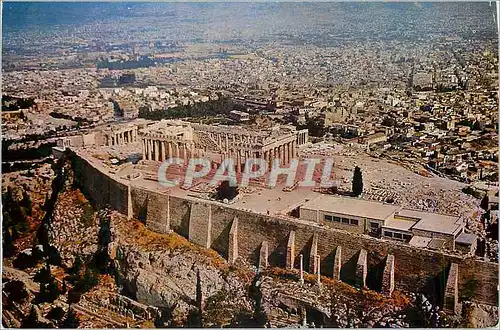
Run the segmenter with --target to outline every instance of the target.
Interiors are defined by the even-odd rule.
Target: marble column
[[[143,160],[146,159],[146,151],[145,140],[141,140],[142,148],[142,158]]]
[[[319,287],[321,287],[320,270],[321,264],[320,266],[321,260],[319,255],[315,255],[316,265],[317,283]]]
[[[166,152],[166,143],[165,141],[161,141],[162,153],[162,161],[165,161],[167,159]]]
[[[147,139],[146,141],[147,149],[147,159],[149,160],[153,159],[150,157],[152,157],[151,150],[151,140]]]
[[[167,145],[168,151],[167,149],[168,153],[167,155],[169,158],[173,158],[172,149],[172,142],[168,142],[168,147]]]
[[[236,159],[237,165],[236,163],[237,169],[237,173],[241,173],[241,151],[239,150],[237,150]]]
[[[284,163],[287,164],[288,164],[290,160],[289,155],[288,144],[286,144],[288,143],[284,144],[283,148],[284,152]]]
[[[291,150],[291,143],[289,143],[291,142],[287,143],[287,151],[288,163],[290,163],[293,158],[293,156]]]
[[[159,141],[155,140],[154,142],[155,150],[154,148],[155,152],[155,160],[158,161],[160,160],[159,149]]]
[[[304,276],[303,265],[303,254],[300,254],[300,280],[300,284],[304,284],[304,278],[303,274]]]

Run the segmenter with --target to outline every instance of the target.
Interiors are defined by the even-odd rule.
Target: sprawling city
[[[2,326],[10,328],[136,328],[203,327],[328,328],[489,327],[498,325],[498,12],[496,2],[424,3],[279,3],[121,3],[3,2],[2,13]]]

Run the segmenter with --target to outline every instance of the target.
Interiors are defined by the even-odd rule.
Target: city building
[[[301,205],[299,209],[299,217],[304,220],[313,221],[323,225],[360,234],[368,234],[376,237],[404,242],[410,245],[424,248],[458,250],[469,253],[474,253],[476,246],[476,235],[465,233],[465,222],[460,217],[420,211],[406,209],[397,205],[344,197],[337,197],[329,195],[322,195]]]

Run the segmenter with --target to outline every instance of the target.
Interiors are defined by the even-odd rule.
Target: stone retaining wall
[[[171,230],[204,246],[209,246],[228,259],[229,244],[234,244],[236,236],[238,258],[243,258],[257,267],[259,263],[259,258],[263,256],[262,243],[267,247],[267,261],[270,266],[286,267],[287,253],[293,253],[293,258],[288,258],[295,268],[299,267],[299,255],[302,254],[304,259],[304,269],[311,269],[310,259],[313,236],[317,236],[316,253],[320,256],[321,274],[333,277],[335,256],[338,250],[337,259],[341,260],[340,278],[345,282],[356,283],[356,269],[360,251],[366,250],[367,286],[373,289],[381,289],[384,269],[388,255],[394,255],[394,273],[395,289],[424,292],[428,294],[437,293],[438,302],[443,303],[448,271],[452,262],[458,265],[458,286],[459,290],[472,281],[477,281],[477,290],[472,300],[497,306],[498,294],[498,264],[480,261],[473,258],[445,254],[441,252],[415,248],[402,243],[380,239],[326,227],[292,218],[278,218],[237,209],[230,205],[188,197],[182,198],[134,187],[133,180],[130,193],[133,212],[133,216],[145,222],[149,229],[163,233]],[[90,162],[75,155],[74,162],[79,184],[94,203],[98,205],[109,205],[123,214],[127,214],[127,206],[128,184],[111,177],[95,168]],[[233,229],[231,241],[229,237],[234,218],[238,219],[237,229]],[[294,231],[293,247],[289,246],[289,236]]]

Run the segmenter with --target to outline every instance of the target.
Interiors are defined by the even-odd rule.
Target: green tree
[[[31,217],[32,211],[32,202],[30,197],[27,192],[23,190],[22,194],[23,196],[23,198],[22,203],[27,215],[30,215]]]
[[[51,277],[50,265],[46,263],[45,267],[43,267],[37,272],[33,278],[33,280],[40,283],[40,284],[44,284],[48,283]]]
[[[3,256],[6,257],[10,257],[14,255],[15,251],[14,241],[9,228],[4,227],[3,230]]]
[[[41,284],[41,290],[40,292],[42,296],[43,301],[50,302],[52,302],[56,300],[60,294],[60,291],[58,286],[54,278],[51,276],[48,283],[44,285]]]
[[[489,207],[489,200],[488,193],[486,193],[482,200],[480,204],[480,206],[483,210],[487,211]]]
[[[77,255],[74,261],[72,266],[68,271],[68,273],[74,275],[78,275],[80,272],[82,268],[83,264],[81,257],[78,255]]]
[[[109,219],[102,219],[101,222],[101,229],[100,227],[98,238],[100,247],[101,246],[107,246],[111,241],[111,235],[110,224]]]
[[[357,197],[358,196],[363,192],[363,182],[361,169],[357,166],[356,166],[354,170],[354,172],[352,182],[352,191],[353,195]]]
[[[25,207],[14,197],[14,191],[12,187],[8,187],[7,192],[2,195],[3,211],[3,226],[7,228],[12,228],[12,236],[14,240],[18,238],[16,234],[21,234],[27,231],[29,227],[26,217],[27,211]],[[31,210],[28,211],[31,213]]]
[[[238,194],[238,187],[231,186],[228,180],[222,182],[221,183],[216,189],[217,198],[220,200],[226,199],[231,200],[235,198]]]
[[[98,277],[87,267],[85,270],[83,277],[78,281],[74,287],[75,290],[79,292],[86,292],[90,290],[93,287],[98,284]]]
[[[60,328],[73,329],[79,328],[80,322],[76,314],[71,307],[70,307],[66,316],[62,322],[60,324]]]

